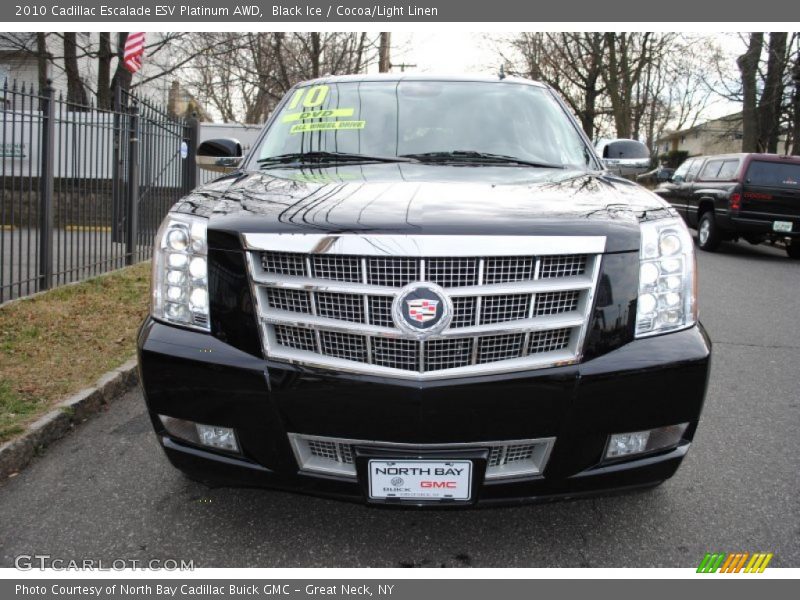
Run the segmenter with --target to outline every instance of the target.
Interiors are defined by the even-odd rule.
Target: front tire
[[[698,226],[698,245],[702,250],[712,252],[718,248],[722,240],[718,227],[715,222],[713,211],[707,211],[702,214]]]
[[[797,260],[800,259],[800,241],[794,241],[786,246],[786,251],[789,258]]]

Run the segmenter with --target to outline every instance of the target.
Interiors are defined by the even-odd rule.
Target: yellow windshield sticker
[[[293,125],[290,130],[291,134],[319,131],[342,130],[359,130],[364,129],[367,121],[361,120],[359,121],[331,121],[302,123]]]
[[[302,106],[306,108],[313,108],[321,105],[327,97],[329,90],[329,86],[325,85],[319,85],[308,88],[303,88],[296,90],[291,99],[288,106],[288,110],[293,110],[297,108],[302,100]]]
[[[340,109],[313,110],[301,112],[297,112],[284,115],[282,121],[284,123],[288,123],[313,119],[324,118],[353,117],[354,112],[354,108],[338,108]]]

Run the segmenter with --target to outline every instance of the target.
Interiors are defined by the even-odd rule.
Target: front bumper
[[[229,485],[263,486],[366,502],[364,479],[300,473],[287,433],[410,444],[455,444],[554,437],[555,442],[542,475],[483,482],[481,472],[472,501],[482,504],[520,502],[652,485],[671,477],[686,454],[702,409],[710,363],[710,343],[702,327],[636,341],[579,365],[492,376],[428,382],[399,381],[322,372],[273,363],[237,349],[211,336],[177,328],[147,319],[139,335],[139,370],[151,420],[171,463],[192,477]],[[600,464],[609,434],[642,430],[688,422],[688,427],[679,446],[653,455],[611,464]],[[158,414],[235,429],[242,450],[239,455],[216,453],[169,436],[158,418]],[[485,464],[478,459],[476,471]]]

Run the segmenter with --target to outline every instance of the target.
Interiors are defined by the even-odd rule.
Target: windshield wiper
[[[409,157],[387,156],[383,156],[349,153],[322,151],[311,151],[307,152],[288,153],[259,159],[256,162],[262,165],[277,164],[318,162],[384,162],[388,163],[395,162],[412,162],[415,160]]]
[[[479,162],[495,164],[513,164],[544,168],[565,169],[564,165],[541,162],[528,160],[512,156],[468,150],[455,150],[453,151],[441,151],[401,155],[402,157],[415,159],[424,162],[449,162],[453,161],[474,162]]]

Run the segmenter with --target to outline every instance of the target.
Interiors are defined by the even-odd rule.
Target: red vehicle
[[[689,226],[698,229],[698,244],[702,250],[715,251],[722,241],[744,239],[756,245],[770,239],[784,241],[790,258],[800,258],[800,156],[783,156],[772,154],[742,154],[689,157],[675,172],[670,180],[660,185],[655,192],[668,201],[677,209]]]

